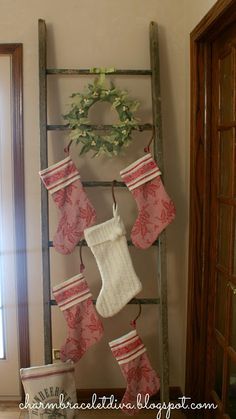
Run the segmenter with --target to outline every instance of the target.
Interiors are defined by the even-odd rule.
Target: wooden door
[[[214,400],[218,405],[218,410],[214,417],[236,419],[236,413],[236,233],[236,141],[236,25],[234,24],[220,34],[212,43],[212,76],[211,80],[212,104],[210,162],[210,193],[209,212],[210,216],[209,231],[209,271],[208,304],[207,349],[208,358],[206,368],[206,398]]]
[[[190,210],[188,312],[186,356],[186,384],[185,393],[195,403],[215,400],[218,404],[218,411],[199,411],[200,418],[207,417],[236,419],[235,407],[236,393],[236,268],[236,237],[235,228],[236,220],[235,195],[236,191],[235,140],[236,120],[235,116],[236,62],[236,0],[218,0],[191,33],[191,143],[190,166]]]

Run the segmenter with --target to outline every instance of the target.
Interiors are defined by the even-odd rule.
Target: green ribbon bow
[[[114,67],[104,68],[106,67],[97,68],[95,67],[90,69],[90,73],[94,73],[99,74],[99,78],[97,79],[96,84],[101,87],[103,87],[105,82],[105,75],[108,74],[116,72]]]

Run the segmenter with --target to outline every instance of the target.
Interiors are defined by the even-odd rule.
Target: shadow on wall
[[[180,331],[186,330],[186,326],[187,286],[186,282],[187,274],[187,259],[186,255],[188,251],[186,247],[188,231],[188,206],[189,186],[186,182],[185,172],[183,172],[183,166],[187,171],[186,162],[186,156],[181,153],[181,149],[186,150],[186,138],[178,139],[178,127],[177,121],[179,108],[174,106],[175,100],[172,85],[173,75],[171,78],[171,71],[169,62],[167,36],[165,27],[159,26],[160,57],[161,65],[161,85],[162,107],[163,142],[165,161],[165,179],[167,190],[174,202],[176,207],[176,218],[172,225],[167,230],[168,268],[168,298],[170,331],[169,336],[170,366],[170,370],[176,371],[176,375],[182,378],[184,383],[185,371],[179,369],[180,365],[185,365],[185,337],[182,341],[182,347],[177,349],[175,342],[179,335]],[[185,106],[185,97],[180,96],[179,101],[182,106]],[[181,362],[177,357],[176,354],[183,358]],[[185,73],[183,73],[183,78],[185,77]]]

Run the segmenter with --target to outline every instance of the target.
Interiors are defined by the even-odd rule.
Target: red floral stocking
[[[146,393],[150,396],[154,395],[160,389],[160,380],[156,373],[152,368],[146,352],[146,348],[138,335],[136,330],[135,330],[109,343],[112,352],[119,364],[123,374],[127,382],[127,386],[126,391],[121,402],[123,404],[122,411],[127,414],[132,415],[138,413],[137,400],[137,395],[140,394],[140,402],[144,404]]]
[[[96,216],[95,210],[91,204],[84,190],[81,182],[79,173],[70,156],[48,168],[39,172],[41,178],[45,186],[52,195],[53,200],[61,211],[61,216],[56,233],[53,240],[54,247],[59,252],[63,254],[71,253],[78,242],[82,238],[84,229],[94,224]]]
[[[133,195],[137,203],[139,212],[138,217],[132,229],[131,236],[133,242],[135,246],[144,249],[150,247],[164,228],[175,218],[175,208],[173,203],[167,194],[165,190],[160,177],[161,173],[150,153],[147,154],[120,172],[122,178]]]
[[[53,294],[57,302],[59,307],[62,311],[67,322],[68,330],[68,336],[65,343],[62,347],[60,353],[62,361],[71,360],[77,362],[84,354],[90,346],[100,340],[103,334],[103,326],[96,312],[92,302],[90,290],[84,277],[83,274],[78,274],[53,288]]]

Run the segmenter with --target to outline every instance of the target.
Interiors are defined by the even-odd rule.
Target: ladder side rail
[[[41,184],[41,214],[42,248],[42,263],[43,285],[43,306],[44,328],[44,352],[45,364],[52,363],[52,335],[50,295],[50,260],[48,243],[49,241],[49,220],[48,197],[47,189]],[[40,137],[40,160],[41,170],[48,166],[47,132],[47,86],[46,63],[47,46],[46,37],[46,25],[44,20],[39,19],[38,24],[39,50],[39,91]]]

